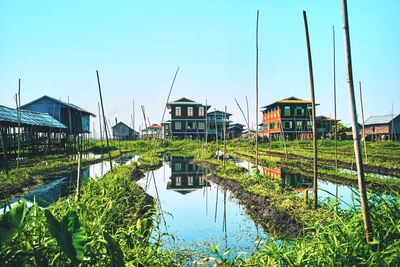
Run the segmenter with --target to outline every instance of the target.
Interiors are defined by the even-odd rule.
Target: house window
[[[193,116],[193,107],[188,107],[188,116]]]
[[[311,129],[312,127],[312,122],[311,121],[307,121],[307,129]]]
[[[176,107],[175,110],[175,115],[177,116],[181,116],[181,107]]]
[[[296,121],[296,129],[301,130],[302,128],[302,121]]]
[[[304,114],[304,110],[301,106],[297,106],[295,110],[296,117],[297,116],[303,116]]]
[[[181,128],[181,122],[175,122],[175,129],[180,130]]]
[[[188,186],[193,186],[193,176],[188,176]]]
[[[198,122],[198,129],[203,130],[204,128],[204,122]]]
[[[195,129],[195,123],[193,122],[187,122],[187,129]]]
[[[275,123],[270,123],[269,126],[270,129],[274,129],[275,127]]]
[[[284,129],[291,129],[292,127],[292,121],[285,121],[283,124]]]
[[[284,116],[287,117],[291,116],[291,113],[290,106],[285,106],[284,109]]]
[[[204,107],[199,107],[199,116],[202,117],[204,116]]]
[[[181,177],[179,176],[177,176],[175,181],[175,185],[178,187],[179,186],[181,186]]]
[[[169,130],[169,124],[165,124],[165,126],[164,126],[166,130]]]
[[[182,169],[182,164],[180,163],[175,163],[175,171],[181,171]]]
[[[204,185],[204,180],[202,176],[200,176],[199,179],[199,185],[202,185],[200,186]]]

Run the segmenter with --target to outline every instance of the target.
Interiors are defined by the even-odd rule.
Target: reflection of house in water
[[[193,158],[172,157],[167,159],[167,161],[171,168],[171,176],[167,184],[167,189],[171,189],[176,191],[182,194],[186,194],[206,186],[209,187],[210,185],[206,178],[205,170],[200,166],[197,165],[192,162]]]
[[[277,167],[263,167],[263,172],[265,176],[270,177],[276,179],[281,179],[284,184],[288,185],[293,188],[297,191],[302,191],[307,188],[311,188],[312,186],[312,178],[308,177],[305,176],[299,173],[294,173],[288,170],[288,169]]]

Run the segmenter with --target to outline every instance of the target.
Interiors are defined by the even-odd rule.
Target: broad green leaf
[[[107,250],[109,255],[110,255],[113,266],[125,266],[124,259],[124,255],[120,247],[118,242],[110,235],[106,232],[104,232],[104,237],[107,242],[106,245]]]
[[[27,207],[26,200],[23,201],[14,206],[11,210],[3,215],[0,220],[0,246],[1,246],[10,241],[18,235],[24,228],[26,224],[29,211]]]
[[[56,239],[57,243],[61,249],[71,260],[74,265],[78,265],[82,261],[84,254],[84,246],[86,238],[86,233],[84,228],[80,225],[78,217],[75,211],[69,210],[66,215],[62,219],[60,223],[49,210],[44,211],[46,217],[48,229],[51,235]]]

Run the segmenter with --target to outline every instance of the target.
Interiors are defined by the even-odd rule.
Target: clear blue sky
[[[338,118],[345,122],[349,122],[345,75],[340,1],[288,1],[114,1],[23,1],[1,0],[0,5],[0,104],[15,107],[13,96],[17,90],[18,78],[22,79],[21,99],[23,104],[45,94],[66,101],[68,95],[71,102],[97,114],[98,91],[95,70],[99,69],[106,112],[111,121],[117,116],[119,121],[130,123],[131,103],[135,98],[137,128],[143,121],[139,105],[144,105],[151,121],[159,124],[170,84],[177,66],[181,67],[172,93],[171,101],[184,96],[200,102],[206,101],[219,110],[228,105],[228,111],[234,114],[232,120],[244,122],[233,99],[236,98],[244,106],[246,94],[249,98],[252,118],[255,122],[255,32],[256,10],[260,9],[260,107],[291,95],[310,100],[307,56],[302,11],[307,11],[313,57],[316,97],[318,104],[317,115],[333,115],[332,40],[332,25],[336,27],[338,111]],[[400,113],[400,0],[378,1],[350,0],[349,11],[355,85],[362,80],[366,116],[389,113],[393,102],[395,113]]]

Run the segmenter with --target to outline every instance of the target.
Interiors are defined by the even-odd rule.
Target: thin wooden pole
[[[332,26],[333,34],[333,79],[334,99],[334,111],[335,129],[334,133],[335,143],[335,160],[336,174],[338,171],[338,164],[337,145],[337,104],[336,85],[336,53],[335,34],[335,30],[334,26]]]
[[[249,123],[241,107],[236,98],[234,99],[242,114],[246,124],[249,130],[250,126],[249,128]]]
[[[217,158],[219,158],[219,150],[218,135],[218,128],[216,114],[216,110],[214,107],[214,119],[215,129],[215,133],[216,139],[215,139],[217,147]]]
[[[80,151],[78,151],[78,159],[77,176],[77,180],[76,197],[79,202],[80,197],[81,185],[81,155]]]
[[[208,105],[207,100],[206,98],[205,114],[205,148],[207,152],[208,148],[208,115],[207,113],[208,109]]]
[[[364,147],[365,159],[365,163],[369,162],[368,161],[367,147],[366,143],[365,126],[364,114],[363,103],[362,88],[361,81],[359,81],[360,100],[361,106],[362,122],[363,140]]]
[[[347,0],[342,0],[342,12],[343,26],[345,58],[346,67],[347,85],[347,89],[349,100],[349,106],[352,122],[352,130],[354,143],[354,147],[355,157],[357,169],[358,183],[360,194],[360,199],[362,212],[364,223],[364,228],[367,242],[372,241],[372,231],[367,197],[366,190],[363,165],[359,132],[357,118],[356,104],[354,91],[353,76],[352,67],[351,50],[348,17],[347,4]]]
[[[107,148],[109,157],[110,167],[110,171],[112,171],[112,164],[111,153],[109,143],[109,141],[107,129],[107,124],[105,116],[103,101],[102,96],[100,81],[99,76],[98,70],[96,70],[96,72],[98,84],[100,98],[101,106],[102,111],[104,128],[105,132]]]
[[[225,106],[224,113],[223,129],[224,139],[224,147],[223,164],[224,168],[226,165],[226,156],[227,152],[226,145],[226,126],[227,128],[226,120],[227,106]]]
[[[100,108],[100,104],[98,101],[98,106],[99,122],[99,132],[100,136],[101,150],[101,154],[103,154],[103,142],[102,127],[101,116],[102,118]]]
[[[178,67],[174,75],[174,77],[170,87],[166,102],[163,113],[160,125],[162,126],[162,122],[164,121],[164,117],[166,112],[167,107],[170,97],[175,81],[180,68]],[[149,124],[150,126],[150,123]],[[162,141],[163,143],[163,140]]]
[[[315,116],[316,118],[315,111],[315,104],[314,83],[313,74],[312,59],[310,43],[308,27],[306,11],[303,11],[304,24],[305,28],[306,38],[308,57],[309,68],[310,86],[311,91],[312,111],[312,121],[313,143],[314,158],[313,171],[313,183],[314,205],[314,209],[317,209],[318,205],[317,202],[318,198],[317,189],[317,178],[318,164],[317,159],[318,161],[317,152],[317,144],[316,127]]]
[[[257,10],[256,30],[256,142],[256,166],[258,166],[259,153],[258,152],[258,136],[259,132],[258,125],[258,112],[259,114],[258,107],[258,99],[259,83],[259,79],[258,68],[259,64],[258,53],[258,34],[259,14],[259,10]]]
[[[7,150],[7,146],[6,142],[4,138],[5,135],[6,137],[7,131],[8,130],[4,131],[4,126],[1,126],[1,133],[0,131],[2,144],[3,152],[3,159],[4,159],[6,174],[8,178],[9,171],[8,173],[8,167]]]
[[[249,109],[249,105],[247,96],[245,96],[246,102],[247,115],[248,129],[248,137],[250,137],[250,121],[249,117],[250,119]]]
[[[115,135],[118,139],[118,143],[120,158],[120,164],[122,164],[122,155],[121,144],[120,142],[121,136],[117,137],[117,135]],[[118,124],[117,117],[115,117],[115,121],[116,125]]]
[[[21,108],[20,93],[21,83],[21,79],[19,79],[18,84],[18,99],[17,106],[18,124],[18,144],[17,161],[17,168],[19,168],[20,148],[21,146],[21,128],[20,130],[21,124]]]

